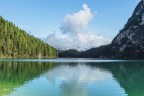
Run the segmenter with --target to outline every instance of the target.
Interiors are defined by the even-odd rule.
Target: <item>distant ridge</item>
[[[37,38],[31,35],[30,35],[23,30],[17,27],[12,23],[6,20],[1,16],[0,17],[0,58],[56,58],[57,56],[57,50],[53,47],[49,45]]]

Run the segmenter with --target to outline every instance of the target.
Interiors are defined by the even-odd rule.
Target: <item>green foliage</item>
[[[78,51],[74,49],[69,49],[71,50],[62,51],[64,52],[59,53],[59,57],[68,58],[77,58],[79,54],[79,52]]]
[[[79,51],[72,49],[64,51],[59,53],[59,57],[66,58],[105,58],[111,54],[110,50],[109,52],[110,45],[105,45],[95,48],[87,49],[89,50],[79,52]]]
[[[7,21],[0,16],[0,58],[56,58],[57,56],[57,50],[51,46],[45,43],[39,39],[33,36],[28,34],[23,30],[17,27],[12,23],[8,21]]]
[[[106,58],[106,57],[110,55],[108,54],[111,54],[109,50],[110,45],[104,45],[96,48],[92,48],[88,50],[84,51],[80,53],[79,57],[84,58]]]

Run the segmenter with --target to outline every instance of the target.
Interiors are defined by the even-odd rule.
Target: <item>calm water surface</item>
[[[14,59],[16,60],[0,60],[0,96],[144,96],[144,61],[122,61],[105,60],[83,59],[67,59],[47,60],[37,60],[32,59],[34,60],[27,59],[29,60],[21,59],[23,60],[18,60]]]

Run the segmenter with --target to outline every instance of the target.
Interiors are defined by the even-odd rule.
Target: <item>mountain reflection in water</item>
[[[69,62],[65,63],[59,62],[51,63],[53,62],[0,62],[0,96],[128,96],[143,96],[144,92],[143,93],[144,83],[143,84],[144,79],[143,76],[144,72],[144,68],[143,61],[137,61],[133,62],[130,61],[126,62],[98,62],[82,62],[84,63],[76,62],[75,63]]]

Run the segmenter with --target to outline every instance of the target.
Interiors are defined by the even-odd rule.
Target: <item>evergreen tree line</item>
[[[134,47],[138,47],[136,46],[133,47],[132,45],[133,48],[128,47],[127,46],[123,52],[120,52],[116,50],[117,51],[110,49],[115,45],[109,44],[108,45],[104,45],[99,47],[89,49],[85,51],[78,51],[74,49],[64,50],[66,51],[59,52],[58,57],[61,58],[93,58],[108,59],[124,59],[128,60],[130,59],[135,60],[139,59],[137,60],[143,60],[144,56],[144,53],[142,51],[138,52],[134,52],[133,50],[135,50],[132,48],[139,49],[141,48],[136,48]]]
[[[57,56],[57,50],[53,47],[47,44],[41,40],[31,35],[30,35],[23,30],[16,26],[12,23],[4,19],[0,15],[0,58],[56,58]]]
[[[74,49],[72,49],[60,52],[58,55],[60,58],[106,58],[110,56],[112,52],[110,50],[110,45],[104,45],[96,48],[92,48],[85,51],[78,51]]]

